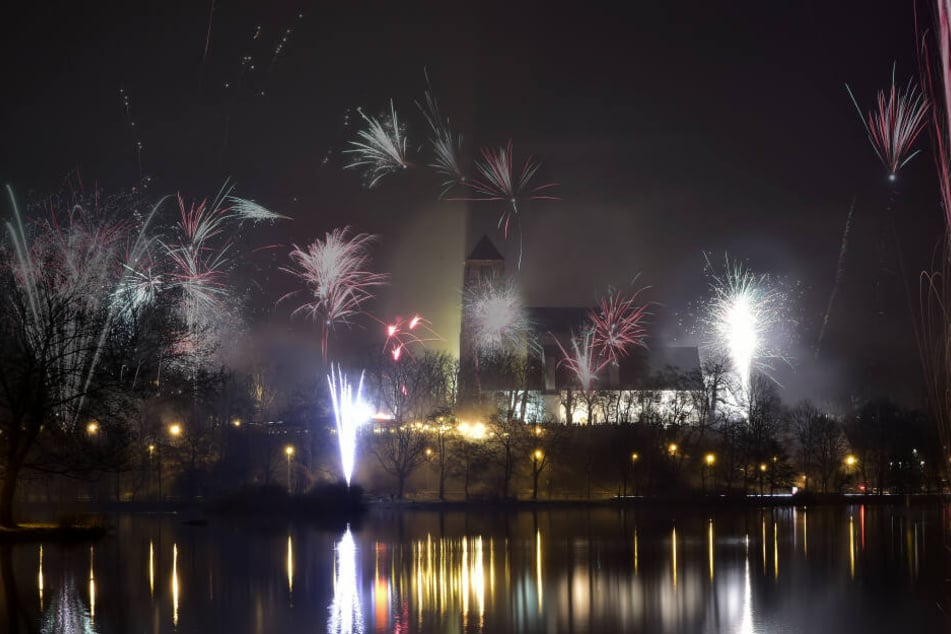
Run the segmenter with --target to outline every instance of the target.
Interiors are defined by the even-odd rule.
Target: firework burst
[[[551,335],[560,350],[562,358],[558,361],[558,366],[567,368],[586,392],[590,390],[592,385],[598,378],[599,374],[611,361],[602,355],[597,342],[596,328],[587,326],[578,337],[573,332],[570,339],[571,351],[569,352],[554,335]]]
[[[379,117],[372,117],[365,114],[361,108],[357,110],[368,126],[357,133],[358,140],[350,142],[351,148],[343,151],[354,157],[344,168],[364,170],[366,186],[372,190],[384,176],[406,169],[410,166],[407,158],[407,144],[406,125],[399,120],[394,104],[391,99],[389,114]]]
[[[519,203],[532,200],[559,200],[549,192],[558,184],[548,183],[533,186],[532,181],[541,164],[532,157],[528,157],[517,174],[514,162],[512,142],[510,140],[505,146],[497,148],[482,148],[482,158],[476,161],[475,165],[478,176],[463,182],[475,195],[471,198],[458,198],[454,200],[483,201],[504,201],[506,205],[500,215],[498,225],[507,240],[513,218],[519,223]],[[519,230],[520,245],[518,263],[520,269],[522,256],[521,235]]]
[[[349,236],[349,226],[326,234],[324,240],[317,239],[303,250],[295,245],[289,256],[295,267],[282,269],[303,280],[311,298],[294,310],[294,314],[304,313],[322,324],[322,352],[326,360],[329,332],[337,324],[349,324],[350,319],[362,311],[362,305],[373,297],[372,289],[386,283],[387,275],[369,271],[370,259],[368,251],[370,245],[377,237],[366,233]]]
[[[645,346],[646,329],[645,324],[648,304],[636,304],[637,297],[643,289],[635,290],[629,296],[611,288],[606,296],[601,298],[597,309],[589,312],[588,316],[592,326],[592,343],[602,357],[606,358],[609,362],[617,363],[630,352],[632,348]]]
[[[357,430],[369,417],[369,411],[361,397],[364,375],[362,371],[356,388],[349,382],[339,366],[335,375],[331,364],[331,371],[327,378],[335,417],[343,475],[349,487],[355,463]]]
[[[529,321],[519,292],[515,285],[505,280],[493,280],[484,282],[468,293],[464,300],[466,307],[466,313],[471,319],[471,330],[475,347],[480,351],[487,354],[513,350],[526,342],[529,331]]]
[[[398,317],[393,321],[384,325],[386,336],[384,344],[384,349],[394,361],[399,361],[404,353],[412,357],[410,347],[414,345],[421,345],[428,341],[435,341],[440,339],[429,326],[430,322],[417,314],[408,320]]]
[[[883,165],[889,172],[889,180],[895,180],[898,171],[919,152],[911,151],[911,147],[927,123],[927,114],[930,106],[928,101],[910,79],[903,90],[895,85],[895,72],[893,67],[891,87],[888,91],[879,91],[876,100],[876,108],[864,115],[851,89],[846,85],[847,90],[867,132],[869,140]]]
[[[232,196],[228,196],[226,200],[229,204],[232,212],[239,220],[246,220],[254,223],[263,222],[273,222],[279,220],[290,220],[289,217],[272,211],[253,201]]]
[[[433,154],[433,162],[428,164],[438,174],[444,178],[440,195],[441,198],[453,187],[466,181],[459,158],[463,139],[461,134],[457,135],[452,132],[449,118],[442,115],[437,101],[429,84],[428,74],[426,74],[427,89],[425,93],[423,103],[417,102],[417,106],[425,119],[431,131],[429,141]]]
[[[770,371],[772,360],[786,358],[773,346],[785,312],[785,295],[773,285],[768,275],[757,275],[727,258],[723,274],[713,274],[709,259],[706,264],[711,271],[711,283],[712,299],[709,306],[708,325],[712,339],[710,343],[713,348],[730,359],[737,380],[739,393],[738,403],[742,404],[749,390],[752,371],[756,369]]]

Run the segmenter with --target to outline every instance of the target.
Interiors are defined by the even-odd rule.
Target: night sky
[[[255,244],[305,243],[342,224],[381,235],[377,262],[394,277],[375,310],[380,316],[421,311],[452,347],[457,339],[462,259],[482,234],[487,232],[513,263],[518,248],[495,230],[498,206],[437,200],[438,179],[422,169],[392,176],[368,192],[340,153],[354,136],[355,107],[378,113],[392,100],[424,141],[413,100],[423,97],[425,67],[445,111],[464,135],[467,149],[513,141],[517,157],[532,153],[543,161],[540,179],[558,182],[561,201],[536,203],[524,211],[525,257],[519,279],[530,305],[590,305],[608,285],[624,285],[637,274],[655,305],[654,333],[673,342],[697,343],[691,308],[705,291],[704,250],[721,262],[725,253],[783,281],[793,297],[791,367],[776,371],[790,402],[807,395],[821,401],[890,394],[915,403],[920,397],[920,380],[907,300],[891,254],[892,230],[884,221],[890,188],[843,85],[849,82],[864,108],[889,81],[894,61],[900,83],[917,73],[916,34],[912,2],[637,2],[638,8],[553,8],[553,3],[217,3],[206,57],[210,2],[105,3],[97,9],[66,2],[42,3],[4,20],[0,176],[20,193],[56,190],[71,171],[110,190],[131,186],[140,178],[135,142],[142,142],[141,165],[153,192],[210,197],[229,176],[241,194],[295,219],[253,235]],[[912,291],[943,229],[928,137],[921,136],[921,153],[900,173],[894,210]],[[854,196],[856,211],[843,284],[818,363],[813,349],[832,283],[844,221]],[[276,268],[286,263],[282,247],[261,257],[258,304],[269,307],[295,283]],[[257,332],[316,344],[316,329],[287,319],[287,307],[278,307]],[[132,129],[119,90],[129,94]],[[291,32],[278,56],[273,51],[289,27]],[[256,67],[241,74],[245,54]]]

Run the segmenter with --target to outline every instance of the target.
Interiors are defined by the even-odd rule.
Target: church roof
[[[488,237],[484,234],[466,260],[491,261],[504,261],[503,257]]]

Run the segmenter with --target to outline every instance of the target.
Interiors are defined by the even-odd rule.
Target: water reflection
[[[329,609],[330,615],[328,622],[328,631],[333,634],[361,634],[364,630],[357,570],[357,549],[349,527],[335,547],[335,561],[333,581],[333,599]]]
[[[951,556],[945,546],[951,542],[947,508],[887,508],[865,505],[852,508],[774,509],[698,514],[605,509],[496,514],[410,512],[369,518],[359,530],[335,535],[297,524],[264,528],[222,523],[197,530],[141,517],[133,518],[93,548],[28,545],[0,549],[0,632],[159,634],[202,631],[361,634],[548,632],[676,631],[707,632],[837,631],[942,631],[948,623],[934,605],[951,608],[945,579]]]
[[[48,609],[44,614],[41,629],[42,634],[96,634],[92,604],[88,611],[83,602],[73,577],[69,576],[63,579],[61,585],[54,593]]]

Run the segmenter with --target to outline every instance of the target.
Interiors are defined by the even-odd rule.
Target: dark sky
[[[519,277],[530,305],[587,305],[610,284],[623,285],[639,272],[655,308],[655,331],[679,342],[694,343],[689,308],[706,291],[703,251],[720,261],[725,253],[786,282],[793,294],[793,368],[778,372],[790,398],[864,397],[886,391],[911,400],[919,395],[919,375],[907,301],[890,249],[894,233],[884,219],[890,189],[844,89],[848,81],[864,106],[889,82],[893,61],[900,81],[918,72],[913,3],[859,0],[836,2],[664,2],[554,8],[555,3],[239,3],[216,1],[207,58],[203,61],[211,2],[104,3],[99,9],[66,2],[39,3],[27,12],[4,17],[0,177],[20,191],[54,189],[72,169],[110,189],[131,185],[139,176],[136,141],[143,143],[142,168],[154,192],[209,196],[230,176],[241,194],[294,217],[294,222],[260,232],[261,243],[304,243],[341,224],[381,234],[380,267],[393,273],[393,282],[376,309],[381,316],[420,310],[452,344],[457,338],[461,259],[484,231],[514,260],[514,242],[504,244],[494,227],[497,207],[436,200],[437,180],[420,169],[388,178],[374,191],[363,190],[358,174],[343,170],[340,151],[355,132],[344,123],[356,105],[377,113],[392,99],[422,137],[412,103],[422,95],[425,66],[445,110],[464,133],[468,148],[514,142],[517,156],[532,153],[544,161],[540,178],[558,182],[561,201],[537,203],[524,211],[525,259]],[[894,210],[912,292],[942,228],[928,139],[921,137],[922,152],[900,175]],[[845,276],[819,362],[812,360],[819,324],[831,288],[842,229],[853,196],[856,212]],[[266,304],[293,286],[285,274],[262,273]],[[128,92],[134,130],[123,112],[120,88]],[[278,57],[272,52],[287,28],[293,29]],[[256,69],[240,74],[242,56],[249,54]],[[293,336],[311,336],[306,325],[296,324]]]

